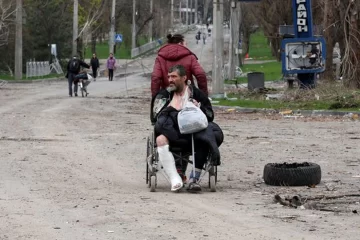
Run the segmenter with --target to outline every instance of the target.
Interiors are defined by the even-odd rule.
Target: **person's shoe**
[[[195,179],[190,179],[189,182],[190,182],[187,188],[187,191],[191,193],[197,193],[201,192],[201,187],[199,183],[197,183]]]
[[[77,95],[79,94],[75,93],[75,97],[79,96]]]
[[[72,97],[72,95],[69,95],[69,97]]]

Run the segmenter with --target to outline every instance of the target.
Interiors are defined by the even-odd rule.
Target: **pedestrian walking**
[[[109,58],[107,60],[107,66],[109,81],[113,81],[114,69],[115,71],[116,65],[116,60],[113,55],[114,54],[110,53]]]
[[[90,65],[87,64],[81,60],[76,56],[73,57],[73,58],[69,60],[67,67],[67,72],[66,76],[68,79],[69,96],[71,97],[73,96],[72,85],[74,82],[74,91],[75,97],[79,96],[77,94],[78,86],[76,81],[75,83],[75,77],[78,73],[79,74],[81,66],[85,68],[90,68]]]
[[[99,66],[99,61],[95,53],[93,53],[93,55],[91,59],[90,64],[92,69],[94,81],[96,81],[97,73]]]
[[[153,71],[151,77],[151,88],[152,96],[156,96],[156,95],[161,89],[165,89],[169,87],[168,71],[170,67],[180,64],[184,66],[186,70],[187,79],[191,81],[194,86],[195,84],[195,77],[197,82],[198,87],[208,96],[208,90],[206,73],[198,61],[197,56],[186,47],[186,42],[184,36],[180,34],[168,34],[167,37],[168,41],[163,47],[159,49],[158,54],[155,60]]]

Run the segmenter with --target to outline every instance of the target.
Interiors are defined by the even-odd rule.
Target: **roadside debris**
[[[314,210],[330,212],[347,212],[358,213],[357,209],[350,210],[352,204],[358,203],[353,199],[360,197],[360,194],[348,194],[331,196],[327,196],[323,195],[311,197],[303,197],[299,195],[295,195],[291,197],[282,197],[277,194],[274,197],[274,202],[287,207],[305,210]],[[335,200],[339,198],[341,200]],[[354,204],[353,208],[356,208]]]
[[[266,100],[281,100],[284,96],[284,94],[266,94]]]

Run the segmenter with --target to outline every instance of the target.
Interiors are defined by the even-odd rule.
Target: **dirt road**
[[[360,217],[351,211],[358,210],[360,198],[351,199],[342,198],[329,207],[336,212],[287,208],[273,202],[274,195],[290,196],[298,194],[305,196],[352,194],[360,194],[360,178],[353,177],[360,175],[359,140],[359,122],[344,118],[285,118],[275,115],[248,115],[217,111],[215,119],[225,131],[225,141],[221,147],[222,161],[218,175],[217,193],[208,192],[205,181],[202,194],[190,194],[185,191],[178,193],[170,192],[169,185],[160,174],[156,193],[150,193],[145,183],[145,148],[146,138],[151,131],[149,120],[149,79],[134,75],[127,78],[127,86],[122,78],[111,82],[101,79],[89,86],[89,98],[68,98],[66,91],[66,82],[23,84],[9,84],[0,91],[0,239],[34,239],[38,240],[99,239],[155,239],[159,240],[178,239],[312,239],[359,239]],[[293,162],[310,161],[320,164],[322,168],[322,183],[315,188],[301,187],[273,187],[265,185],[262,180],[263,167],[267,162]],[[335,191],[328,191],[327,184],[332,184]]]

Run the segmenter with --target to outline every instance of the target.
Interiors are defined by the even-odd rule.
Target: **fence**
[[[54,71],[58,74],[63,74],[63,71],[57,59],[55,59],[55,61],[51,64],[48,63],[50,62],[42,61],[44,62],[36,61],[30,61],[26,63],[26,78],[36,77],[40,77],[48,75],[52,72]]]
[[[155,41],[148,43],[136,48],[133,48],[131,51],[131,58],[133,58],[143,54],[149,51],[154,49],[159,46],[164,42],[164,39],[162,38]],[[193,29],[194,29],[195,25],[190,25],[188,26],[182,26],[178,29],[175,30],[174,33],[183,34],[187,32],[188,30]]]

